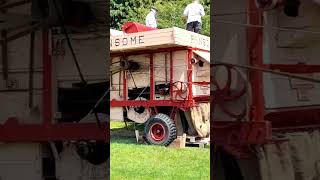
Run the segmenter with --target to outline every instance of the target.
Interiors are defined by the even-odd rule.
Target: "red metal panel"
[[[210,53],[210,51],[198,48],[189,47],[189,49],[195,50],[199,51],[206,52]]]
[[[155,50],[134,50],[136,51],[120,52],[111,52],[110,55],[111,58],[115,57],[124,56],[122,55],[130,56],[135,55],[148,54],[155,53]],[[188,47],[184,46],[176,46],[178,47],[164,48],[160,48],[156,50],[156,53],[168,52],[173,51],[186,50],[190,49]]]
[[[170,51],[170,85],[174,84],[173,83],[173,51]],[[170,99],[173,99],[173,90],[174,89],[170,88]]]
[[[125,23],[122,27],[122,31],[126,33],[134,33],[148,31],[155,30],[158,28],[152,28],[136,22],[129,22]]]
[[[129,100],[125,101],[111,100],[110,102],[110,106],[112,107],[116,107],[133,106],[143,106],[147,107],[164,106],[168,106],[185,107],[190,107],[190,105],[187,101],[181,100],[174,100],[176,101],[168,100],[147,100],[143,101],[139,100]]]
[[[302,74],[315,73],[319,73],[320,71],[320,65],[316,65],[298,64],[271,64],[269,65],[265,65],[270,69],[275,70],[279,70],[283,72],[293,73]]]
[[[205,85],[210,85],[210,82],[206,82],[204,81],[202,82],[192,82],[192,84]]]
[[[193,97],[194,101],[197,102],[209,102],[210,100],[210,96],[196,96],[198,97]]]
[[[192,72],[193,74],[192,68],[193,70],[192,61],[191,62],[193,55],[193,51],[190,47],[190,49],[188,49],[187,56],[187,61],[186,61],[188,69],[187,68],[187,73],[188,83],[189,81],[188,86],[188,100],[191,101],[192,101],[193,93],[192,83],[193,79]]]

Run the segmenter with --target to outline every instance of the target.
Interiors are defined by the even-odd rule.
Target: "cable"
[[[74,61],[75,64],[77,69],[82,82],[83,83],[86,85],[87,84],[86,80],[85,80],[80,68],[77,58],[71,43],[69,35],[64,24],[64,19],[61,13],[58,8],[58,6],[56,0],[53,0],[54,5],[56,10],[57,16],[58,14],[59,21],[60,21],[63,32],[65,34],[68,45],[69,48],[72,54]]]
[[[244,65],[228,63],[221,62],[219,61],[214,61],[216,62],[215,65],[219,65],[220,64],[224,65],[233,66],[244,69],[259,71],[265,72],[268,73],[275,74],[292,78],[297,79],[308,81],[316,83],[320,83],[320,79],[312,78],[295,74],[291,73],[284,72],[272,70],[264,68],[256,67],[257,66]]]
[[[264,28],[268,28],[270,29],[283,31],[294,32],[306,33],[315,34],[319,34],[320,36],[320,31],[314,31],[304,30],[289,28],[285,28],[272,26],[268,27],[270,26],[261,25],[257,25],[246,23],[240,23],[232,21],[217,20],[213,22],[216,22],[214,23],[229,24],[234,25],[247,27]]]
[[[89,112],[86,116],[93,113],[93,112],[101,102],[107,95],[110,91],[110,88],[108,88],[108,89],[103,95],[97,102],[94,106]]]
[[[128,70],[134,84],[135,88],[137,88],[137,86],[135,82],[134,78],[130,69]]]
[[[135,99],[139,98],[147,88],[148,87],[147,85]],[[149,84],[149,86],[150,86],[150,85]],[[141,101],[141,98],[140,99]]]
[[[94,112],[98,105],[100,104],[110,91],[110,88],[108,88],[108,89],[103,95],[96,103],[93,108],[88,112],[90,113],[86,113],[88,114],[83,117],[86,117],[90,115],[90,114],[94,113],[96,120],[97,125],[99,129],[102,129],[101,121],[100,120],[97,114],[97,113]]]
[[[250,13],[251,14],[256,13],[260,13],[265,11],[259,10],[255,11],[248,11],[236,12],[224,13],[212,14],[211,17],[227,16],[235,15],[239,15],[243,14],[246,15]]]
[[[274,8],[270,8],[270,9],[259,10],[247,11],[231,12],[227,12],[214,14],[210,15],[212,17],[227,16],[234,15],[238,15],[245,14],[243,15],[258,13],[268,12],[272,10],[274,10]]]

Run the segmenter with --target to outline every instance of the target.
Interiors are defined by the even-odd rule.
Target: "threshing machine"
[[[202,138],[209,137],[210,131],[209,107],[210,87],[210,70],[210,38],[206,36],[187,31],[179,28],[156,29],[152,29],[140,24],[132,22],[128,22],[123,27],[123,35],[110,36],[111,75],[110,82],[110,92],[111,120],[129,120],[141,124],[145,124],[145,139],[149,144],[162,145],[168,145],[176,139],[178,135],[185,134]]]

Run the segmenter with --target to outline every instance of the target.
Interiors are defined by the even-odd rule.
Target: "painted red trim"
[[[205,81],[201,82],[192,82],[192,84],[194,84],[197,85],[195,84],[202,85],[210,85],[210,82],[206,82]]]
[[[206,50],[198,48],[189,47],[189,49],[195,50],[199,51],[206,52],[210,53],[210,50]]]
[[[178,47],[164,48],[160,48],[156,50],[142,50],[137,50],[125,52],[110,52],[110,56],[111,58],[115,57],[124,56],[122,55],[130,56],[135,55],[148,54],[155,53],[155,51],[157,52],[156,53],[168,52],[173,51],[187,50],[190,48],[183,46],[176,46]]]
[[[269,65],[265,65],[270,69],[275,70],[279,70],[283,72],[293,73],[300,74],[316,73],[320,73],[320,65],[316,65],[298,64],[271,64]]]
[[[210,100],[210,96],[197,96],[192,98],[195,100],[193,101],[198,102],[209,102]]]
[[[150,107],[163,106],[167,106],[184,107],[192,107],[186,101],[182,100],[178,100],[174,101],[170,100],[148,100],[144,101],[138,100],[131,100],[123,101],[115,100],[111,100],[110,102],[110,106],[112,107],[116,107],[133,106],[141,106]]]
[[[193,94],[193,90],[192,86],[193,78],[192,74],[193,72],[193,67],[192,63],[193,51],[192,49],[188,49],[187,55],[187,59],[186,61],[188,69],[187,70],[187,76],[188,82],[191,82],[189,83],[188,84],[188,101],[192,101]]]
[[[173,51],[170,51],[170,87],[173,83]],[[170,99],[173,99],[173,88],[170,88]]]

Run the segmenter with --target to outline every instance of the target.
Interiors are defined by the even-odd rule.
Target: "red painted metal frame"
[[[264,100],[263,89],[262,72],[256,71],[249,71],[249,80],[251,84],[252,100],[252,105],[250,111],[250,122],[230,122],[226,121],[222,122],[213,122],[211,126],[211,136],[214,143],[218,145],[223,145],[226,150],[235,155],[239,157],[243,155],[243,153],[248,151],[247,147],[251,144],[261,144],[265,143],[269,140],[271,140],[272,135],[271,124],[267,121],[264,120]],[[263,60],[263,29],[255,27],[247,27],[247,45],[250,65],[258,67],[264,67]],[[258,25],[262,25],[262,15],[260,11],[256,8],[255,0],[247,0],[247,12],[248,24]]]
[[[122,52],[112,52],[110,53],[110,57],[120,57],[124,55],[124,54],[130,56],[135,55],[148,54],[155,53],[155,50],[130,50],[132,51]],[[186,50],[186,47],[176,46],[178,47],[166,48],[160,48],[156,50],[158,54],[159,53],[164,52],[177,51],[182,50]]]
[[[192,104],[193,98],[192,100],[193,96],[193,88],[192,84],[193,84],[192,72],[193,68],[191,60],[193,56],[193,49],[191,48],[189,48],[187,53],[187,57],[186,61],[188,69],[187,70],[187,81],[192,83],[189,83],[188,86],[188,100],[190,105]]]
[[[96,123],[59,123],[53,124],[52,99],[52,66],[51,57],[49,53],[49,34],[48,29],[43,29],[42,35],[43,45],[43,90],[42,105],[43,109],[42,120],[43,122],[40,124],[20,124],[16,118],[9,118],[4,124],[0,125],[0,142],[45,142],[50,141],[73,140],[103,140],[109,143],[109,128],[107,124],[103,124],[101,130]]]
[[[258,71],[249,71],[249,79],[251,84],[252,90],[252,95],[251,120],[254,121],[264,121],[264,106],[263,83],[262,72]],[[258,67],[263,67],[263,28],[249,27],[247,29],[247,39],[249,54],[249,61],[251,65]],[[248,13],[248,23],[255,25],[263,25],[262,18],[262,12],[257,9],[255,2],[255,0],[248,0],[248,9],[247,7]]]
[[[300,64],[271,64],[269,65],[265,65],[270,69],[275,70],[279,70],[283,72],[293,73],[302,74],[319,73],[320,71],[320,65],[316,65]]]
[[[111,52],[110,55],[111,58],[116,57],[123,56],[124,54],[129,55],[135,55],[148,54],[155,53],[155,50],[130,50],[132,51],[122,52]],[[160,48],[156,50],[156,53],[167,52],[175,51],[186,50],[190,49],[195,50],[206,52],[210,52],[210,51],[202,49],[189,47],[183,46],[175,46],[177,47],[164,48]]]
[[[143,100],[145,101],[137,100],[127,100],[127,98],[124,98],[124,100],[116,100],[112,99],[109,106],[114,107],[138,106],[153,107],[160,106],[164,106],[177,107],[186,110],[196,105],[196,102],[203,102],[203,101],[207,102],[210,100],[210,96],[197,97],[193,97],[192,88],[192,84],[205,84],[207,85],[211,83],[207,82],[192,82],[192,70],[193,66],[191,61],[193,54],[193,50],[202,50],[198,49],[189,47],[174,47],[170,48],[165,48],[154,50],[143,50],[133,51],[124,53],[111,53],[111,57],[123,56],[124,55],[130,56],[133,55],[150,54],[150,100]],[[154,53],[169,52],[170,54],[170,84],[174,83],[173,82],[173,60],[174,62],[173,55],[173,51],[180,51],[182,50],[187,51],[187,56],[186,60],[187,66],[187,78],[188,82],[188,96],[187,100],[173,100],[173,95],[172,88],[170,88],[170,94],[171,100],[154,100],[155,89],[154,88],[154,58],[153,60]],[[125,97],[127,97],[127,82],[124,76],[123,81],[124,87],[123,92]],[[208,52],[210,51],[203,50],[202,51]]]
[[[170,51],[170,84],[173,84],[173,53],[174,52]],[[170,98],[173,99],[173,90],[174,89],[170,88]]]

